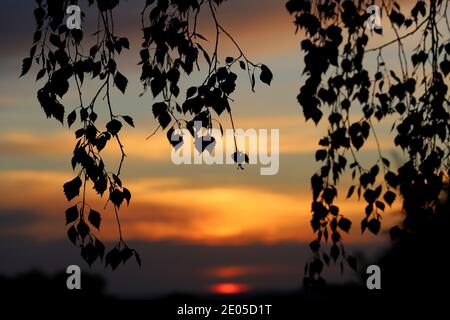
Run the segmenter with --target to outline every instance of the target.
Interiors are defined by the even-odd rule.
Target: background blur
[[[164,133],[159,133],[150,139],[146,139],[158,126],[151,113],[152,99],[150,93],[141,97],[140,68],[137,64],[141,38],[140,15],[144,1],[123,1],[115,12],[117,33],[130,39],[131,49],[119,58],[119,69],[129,80],[126,96],[114,90],[113,106],[118,113],[131,115],[135,120],[136,128],[125,127],[123,136],[127,157],[123,171],[123,180],[133,195],[130,207],[121,210],[123,232],[131,247],[138,249],[143,261],[142,269],[132,262],[113,272],[96,264],[91,270],[80,257],[79,252],[66,238],[64,212],[68,205],[61,186],[73,176],[70,161],[75,141],[73,132],[52,120],[47,120],[37,101],[36,92],[43,84],[34,82],[35,73],[18,80],[21,64],[31,45],[34,28],[34,1],[2,0],[0,6],[0,211],[0,274],[9,276],[35,269],[47,272],[63,272],[70,263],[80,265],[82,270],[106,276],[108,293],[123,297],[156,296],[174,292],[208,293],[238,293],[252,291],[297,289],[301,284],[304,262],[309,256],[308,244],[313,237],[309,223],[311,194],[309,180],[317,167],[313,154],[325,128],[305,122],[296,98],[302,79],[303,58],[300,52],[301,34],[294,35],[295,27],[281,0],[229,0],[219,10],[219,19],[253,61],[266,63],[275,75],[271,87],[257,85],[256,92],[252,94],[244,73],[240,78],[232,107],[237,128],[280,129],[280,170],[276,176],[259,176],[259,165],[249,166],[243,171],[237,171],[235,165],[193,166],[171,164],[170,147]],[[367,260],[375,260],[388,244],[386,233],[379,237],[361,234],[359,223],[363,216],[363,203],[344,199],[351,180],[343,180],[339,198],[340,209],[355,222],[346,240],[348,247],[356,255],[363,254]],[[396,164],[402,156],[389,139],[390,125],[376,126],[383,153]],[[114,242],[117,232],[113,214],[104,214],[100,239]],[[324,276],[332,282],[350,281],[355,278],[347,270],[343,277],[337,268],[331,268]],[[399,204],[386,211],[383,227],[386,231],[399,216]],[[375,142],[371,141],[361,154],[362,162],[369,164],[377,151]],[[201,16],[200,32],[211,40],[213,33],[208,14]],[[84,30],[94,30],[95,20],[85,1],[80,2],[88,17],[83,24]],[[87,201],[95,208],[102,209],[106,201],[91,192]],[[382,36],[374,34],[369,42],[374,46],[389,39],[390,33],[387,29]],[[67,111],[77,107],[77,97],[69,94],[63,101]],[[105,150],[110,165],[117,165],[119,160],[117,150]],[[222,56],[236,55],[231,44],[225,42],[221,50]],[[200,80],[201,72],[184,82],[186,89]],[[84,88],[87,94],[96,88],[87,79]],[[385,54],[395,60],[396,49],[393,45]],[[229,127],[228,118],[222,117],[223,127]]]

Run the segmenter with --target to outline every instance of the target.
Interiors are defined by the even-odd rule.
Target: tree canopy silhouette
[[[342,240],[342,232],[349,232],[352,224],[335,204],[338,193],[338,181],[348,169],[354,182],[347,192],[347,199],[355,193],[367,203],[361,222],[361,230],[378,234],[381,229],[382,214],[387,206],[391,206],[398,194],[402,197],[404,218],[400,226],[393,227],[390,231],[392,239],[404,238],[418,230],[425,221],[437,215],[449,215],[444,209],[445,186],[449,178],[450,134],[448,89],[445,80],[450,71],[450,44],[448,35],[450,30],[447,17],[448,1],[417,1],[410,12],[402,12],[400,4],[394,1],[381,1],[381,13],[386,17],[383,21],[394,31],[395,38],[376,48],[367,48],[369,37],[372,32],[366,25],[370,15],[366,10],[375,1],[314,1],[290,0],[286,5],[287,10],[295,16],[295,25],[306,32],[306,38],[301,43],[305,65],[304,74],[306,78],[297,98],[306,119],[311,119],[317,124],[323,119],[323,109],[329,108],[327,133],[319,142],[320,147],[315,154],[316,160],[324,164],[311,178],[313,197],[311,226],[318,237],[310,244],[314,256],[305,268],[305,285],[321,285],[324,281],[320,275],[324,264],[332,259],[343,267],[344,260],[355,270],[357,266],[356,259],[345,252]],[[393,118],[394,143],[406,153],[408,160],[395,170],[381,153],[373,122],[387,122]],[[362,150],[371,135],[377,141],[379,157],[371,167],[364,168],[358,159],[358,151]],[[387,63],[383,56],[384,50],[391,45],[398,46],[398,58],[396,63]],[[412,53],[406,52],[404,40],[420,32],[420,39]],[[376,54],[377,69],[372,74],[365,66],[369,53]],[[321,243],[330,239],[332,243],[329,254],[321,251]],[[382,34],[382,29],[374,32]]]
[[[34,62],[39,68],[36,80],[45,79],[45,84],[36,95],[47,118],[53,118],[69,127],[81,125],[75,132],[76,143],[71,161],[76,177],[63,185],[68,202],[80,196],[80,201],[66,210],[67,237],[76,245],[81,246],[81,255],[89,265],[105,256],[105,265],[116,269],[119,265],[134,256],[139,266],[141,262],[139,253],[127,246],[122,236],[119,209],[125,203],[130,204],[131,193],[121,181],[121,171],[126,155],[119,134],[124,123],[134,127],[134,121],[131,116],[117,113],[113,108],[112,88],[116,87],[124,95],[129,81],[116,63],[116,57],[130,47],[128,38],[120,36],[115,31],[113,13],[120,0],[89,0],[88,4],[97,10],[98,24],[93,36],[95,43],[87,52],[83,46],[87,41],[85,34],[92,34],[80,29],[68,29],[65,20],[66,7],[79,2],[64,0],[36,0],[37,6],[34,12],[37,27],[33,37],[33,44],[29,56],[23,60],[21,76],[27,74]],[[213,115],[221,116],[225,111],[230,117],[234,129],[230,103],[238,75],[232,70],[241,69],[248,77],[253,91],[258,78],[269,86],[274,75],[266,65],[250,61],[234,39],[218,21],[216,11],[223,0],[146,0],[141,15],[143,39],[140,52],[141,80],[145,93],[149,87],[153,98],[152,112],[162,130],[167,130],[168,141],[175,146],[184,141],[180,130],[186,128],[193,137],[201,137],[215,126],[223,126]],[[107,192],[107,204],[111,202],[117,219],[119,238],[117,245],[105,255],[105,245],[92,233],[92,228],[99,230],[101,222],[101,214],[86,202],[87,183],[92,184],[95,191],[102,197]],[[215,47],[210,53],[201,44],[208,40],[198,31],[197,22],[200,10],[208,11],[215,26]],[[180,73],[190,75],[196,67],[200,70],[201,58],[206,62],[207,70],[204,80],[196,86],[188,87],[185,95],[180,95]],[[116,171],[106,168],[102,156],[103,149],[110,143],[115,143],[120,150],[120,161]],[[79,105],[66,114],[66,108],[62,103],[62,98],[69,92],[71,79],[75,84],[75,91],[79,97]],[[227,37],[236,46],[237,56],[220,58],[219,44],[221,37]],[[106,124],[98,123],[98,99],[106,99],[109,120]],[[232,156],[240,169],[247,158],[238,148],[235,138],[235,152]],[[86,81],[99,88],[89,100],[83,91]],[[202,142],[201,151],[214,142],[214,137]],[[207,132],[194,128],[194,122],[200,123]],[[177,136],[179,141],[174,144],[172,136]]]
[[[447,15],[448,1],[434,0],[415,2],[411,11],[406,13],[396,1],[380,0],[384,27],[393,31],[395,38],[375,48],[368,48],[369,38],[384,30],[369,30],[367,8],[376,2],[372,0],[343,1],[339,0],[289,0],[286,4],[287,11],[295,17],[294,25],[305,34],[300,46],[304,56],[303,81],[297,98],[306,120],[327,121],[328,128],[315,155],[321,167],[311,178],[313,199],[311,225],[317,237],[310,244],[314,257],[305,265],[305,285],[320,285],[325,282],[321,276],[324,265],[333,261],[342,267],[346,264],[357,270],[357,260],[345,252],[342,235],[349,232],[353,224],[336,205],[340,180],[344,173],[350,172],[353,184],[346,193],[348,198],[355,196],[363,198],[366,204],[360,225],[362,232],[380,233],[383,211],[401,196],[405,220],[389,232],[394,239],[407,237],[423,226],[424,222],[437,215],[449,215],[443,203],[449,176],[450,140],[449,105],[447,79],[450,72],[450,44],[448,36],[450,29]],[[106,193],[115,210],[119,230],[119,243],[106,255],[105,262],[114,268],[134,255],[140,264],[138,252],[127,247],[121,235],[118,210],[125,201],[129,204],[132,195],[119,178],[125,154],[119,135],[124,122],[134,127],[132,116],[116,114],[112,106],[111,90],[113,86],[125,93],[128,81],[114,60],[116,56],[129,47],[128,39],[115,34],[113,13],[120,0],[96,0],[95,5],[98,10],[98,29],[95,33],[96,43],[86,55],[82,49],[84,34],[81,30],[68,30],[63,22],[65,6],[78,1],[38,0],[35,15],[37,26],[30,55],[23,62],[22,76],[29,71],[33,62],[41,67],[36,79],[46,78],[46,83],[38,92],[38,99],[46,115],[72,127],[78,118],[81,126],[75,133],[77,142],[72,160],[73,168],[78,170],[75,179],[63,185],[68,201],[80,196],[82,201],[66,211],[69,239],[81,247],[81,255],[90,264],[103,255],[105,248],[91,231],[91,227],[99,228],[102,216],[85,202],[86,186],[89,181],[99,195]],[[193,122],[200,121],[207,130],[220,123],[211,115],[227,113],[232,119],[230,103],[238,75],[232,71],[240,68],[248,77],[253,91],[257,79],[270,86],[273,76],[267,65],[251,62],[234,39],[218,21],[216,13],[222,0],[147,0],[141,14],[143,40],[140,53],[141,79],[145,92],[150,89],[154,102],[152,109],[161,129],[166,130],[169,139],[185,127],[195,137]],[[407,154],[407,160],[397,169],[383,156],[374,127],[374,122],[393,122],[393,142]],[[205,39],[196,26],[200,10],[208,11],[215,26],[215,50],[209,51],[201,45]],[[186,88],[186,95],[180,95],[180,77],[183,72],[189,76],[202,60],[207,64],[203,83]],[[104,166],[101,153],[107,143],[116,143],[121,151],[118,169],[113,173]],[[69,79],[74,79],[81,104],[66,116],[61,100],[69,89]],[[378,144],[378,157],[371,166],[365,168],[357,158],[371,136]],[[106,99],[110,118],[104,130],[97,121],[96,102],[102,95]],[[96,94],[87,103],[82,89],[87,74],[101,82]],[[221,37],[228,37],[236,47],[237,56],[221,59],[218,48]],[[395,64],[384,60],[384,51],[390,46],[398,47],[398,59]],[[414,35],[419,35],[414,52],[408,52],[403,42]],[[367,69],[367,59],[376,59],[376,71]],[[323,251],[323,243],[331,242],[330,251]]]

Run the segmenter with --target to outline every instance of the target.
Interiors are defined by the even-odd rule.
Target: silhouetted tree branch
[[[85,32],[79,29],[69,30],[64,21],[66,7],[79,1],[59,0],[36,0],[37,6],[34,12],[37,27],[33,37],[34,41],[28,57],[24,59],[21,76],[27,74],[33,63],[40,67],[36,80],[46,77],[46,84],[38,92],[38,99],[47,117],[56,119],[70,128],[79,120],[81,127],[74,133],[77,140],[71,163],[74,171],[78,169],[77,177],[63,185],[68,202],[82,194],[82,200],[66,210],[67,235],[72,242],[81,248],[81,254],[89,265],[105,256],[105,265],[115,269],[134,255],[139,265],[141,261],[138,253],[127,246],[123,238],[119,210],[125,200],[129,206],[132,193],[122,184],[121,174],[126,155],[124,146],[121,141],[120,133],[124,122],[134,128],[134,121],[131,116],[117,114],[113,108],[112,85],[124,94],[129,81],[119,70],[115,57],[130,46],[128,38],[119,36],[115,34],[113,12],[120,0],[88,0],[89,5],[94,5],[97,12],[97,29],[93,37],[97,42],[89,49],[89,55],[84,55],[83,46]],[[145,91],[150,88],[155,102],[152,108],[154,116],[159,122],[158,128],[167,129],[168,141],[172,144],[172,133],[186,127],[194,137],[201,138],[203,133],[194,129],[194,122],[199,121],[208,134],[213,127],[212,111],[220,116],[226,109],[234,126],[230,104],[231,98],[236,86],[237,75],[231,71],[237,61],[242,69],[247,70],[253,91],[255,84],[255,71],[260,70],[260,80],[269,85],[273,75],[265,65],[252,63],[245,55],[235,40],[218,21],[216,12],[223,0],[146,0],[141,15],[142,30],[144,39],[140,53],[142,69],[141,80]],[[116,246],[105,255],[105,247],[92,231],[100,228],[101,214],[88,206],[86,187],[90,183],[101,197],[108,190],[108,197],[104,208],[111,202],[117,223],[119,238]],[[207,40],[197,31],[198,16],[203,6],[209,10],[217,31],[215,48],[212,54],[198,42]],[[180,77],[183,72],[189,76],[196,66],[200,72],[200,52],[208,66],[207,76],[201,85],[189,88],[184,96],[180,95]],[[120,151],[120,160],[115,174],[105,167],[101,151],[114,140]],[[225,34],[234,44],[239,54],[238,58],[226,57],[222,63],[218,49],[221,33]],[[80,105],[76,107],[66,116],[62,99],[69,91],[71,78],[75,83]],[[85,76],[91,76],[90,84],[97,85],[97,79],[101,84],[87,106],[83,103],[87,95],[83,90]],[[104,131],[100,126],[97,113],[99,97],[105,101],[109,118]],[[203,142],[202,151],[215,140]],[[239,169],[243,166],[235,156]],[[238,148],[235,138],[236,156]],[[35,54],[39,47],[41,53]]]
[[[434,213],[441,202],[440,195],[449,176],[450,131],[448,89],[445,80],[450,71],[450,44],[448,36],[443,42],[443,25],[438,22],[446,16],[448,1],[417,1],[407,18],[402,12],[399,4],[394,1],[381,1],[381,10],[384,18],[383,26],[388,18],[396,38],[375,48],[366,49],[371,32],[367,27],[368,15],[365,10],[375,2],[367,0],[351,1],[317,1],[289,0],[286,5],[288,11],[295,16],[295,25],[305,32],[306,38],[300,43],[304,54],[306,80],[300,89],[298,101],[302,107],[306,120],[311,119],[317,124],[322,120],[324,108],[329,107],[327,135],[319,141],[320,148],[316,153],[316,160],[322,163],[322,167],[311,179],[313,196],[311,225],[317,237],[310,245],[314,255],[305,268],[305,284],[315,286],[325,284],[321,274],[324,264],[329,264],[331,259],[343,269],[345,260],[356,271],[357,260],[345,252],[342,235],[350,230],[352,223],[335,204],[338,193],[338,181],[349,168],[354,183],[347,192],[347,199],[356,192],[359,199],[363,197],[366,203],[365,214],[361,222],[361,230],[378,234],[381,229],[381,219],[387,205],[391,206],[398,195],[402,197],[405,216],[401,226],[391,228],[391,237],[398,238],[413,233],[421,226],[422,219]],[[396,131],[394,142],[408,155],[408,159],[396,170],[391,167],[389,160],[383,157],[373,123],[393,120]],[[355,155],[364,147],[370,136],[374,138],[379,157],[371,167],[364,168]],[[401,75],[397,77],[395,65],[386,65],[382,50],[393,44],[398,44],[398,59]],[[406,55],[403,40],[420,32],[419,39],[411,57]],[[376,52],[377,68],[372,77],[364,65],[370,52]],[[332,242],[329,254],[321,249],[330,237]],[[411,30],[400,37],[400,29]],[[411,63],[414,70],[409,71]],[[450,30],[447,23],[446,33]],[[347,166],[349,157],[352,162]]]
[[[367,202],[361,223],[361,230],[379,234],[385,206],[391,206],[397,197],[402,197],[404,217],[402,224],[391,229],[392,238],[407,237],[415,232],[428,217],[443,211],[441,197],[449,178],[450,140],[449,105],[447,78],[450,72],[450,41],[442,36],[450,31],[447,13],[448,1],[435,0],[418,1],[407,15],[394,0],[382,0],[381,7],[384,19],[388,19],[395,38],[375,48],[367,48],[370,36],[376,36],[367,26],[367,7],[375,3],[371,0],[346,1],[330,0],[288,0],[286,9],[295,16],[295,25],[307,35],[301,43],[305,64],[305,79],[297,98],[306,120],[312,119],[317,125],[328,112],[328,128],[315,155],[321,166],[311,179],[313,197],[311,225],[317,237],[310,244],[314,256],[305,266],[305,284],[321,286],[324,282],[321,276],[324,265],[333,261],[343,268],[345,263],[357,270],[357,260],[345,251],[343,236],[350,231],[352,223],[336,204],[339,182],[344,173],[350,171],[354,183],[347,192],[347,199],[355,195]],[[115,34],[112,12],[120,0],[97,0],[98,20],[96,43],[89,51],[89,57],[82,54],[83,31],[68,30],[63,23],[65,6],[76,1],[38,1],[35,13],[37,28],[30,54],[23,62],[22,75],[28,73],[34,61],[41,68],[36,78],[46,77],[46,83],[37,95],[46,115],[64,123],[66,110],[60,101],[69,89],[69,80],[74,77],[80,104],[66,118],[70,128],[80,116],[81,127],[75,133],[77,141],[71,166],[79,169],[77,176],[63,187],[69,201],[78,196],[83,186],[83,200],[66,211],[69,238],[81,248],[83,256],[89,264],[104,256],[104,246],[94,235],[85,220],[85,207],[91,209],[87,219],[90,225],[99,229],[101,216],[86,203],[86,184],[90,183],[101,196],[108,190],[108,199],[113,205],[119,230],[119,244],[106,254],[105,262],[115,268],[133,256],[141,263],[137,252],[127,247],[123,239],[118,210],[125,200],[129,203],[132,195],[122,184],[120,176],[125,157],[125,149],[119,137],[123,121],[134,127],[131,116],[115,114],[112,104],[111,85],[125,93],[128,80],[118,69],[114,57],[129,47],[128,39]],[[154,101],[152,111],[159,124],[154,134],[160,129],[166,130],[169,142],[173,145],[172,136],[186,128],[195,139],[207,135],[215,124],[222,125],[211,115],[227,113],[235,127],[230,105],[238,76],[234,71],[236,64],[248,75],[251,89],[255,88],[257,73],[261,82],[270,85],[274,76],[267,66],[249,60],[236,41],[219,22],[217,13],[222,0],[147,0],[141,14],[143,41],[140,52],[141,78],[145,92],[150,89]],[[384,155],[373,124],[393,120],[394,142],[407,154],[407,159],[397,170]],[[213,49],[209,51],[196,23],[201,10],[207,10],[215,26],[215,40]],[[120,149],[120,162],[115,174],[106,169],[100,153],[113,139]],[[191,75],[195,68],[200,72],[202,63],[207,65],[204,81],[181,94],[181,73]],[[369,138],[374,138],[378,158],[367,168],[357,158]],[[87,107],[83,86],[85,74],[101,81],[98,90]],[[97,99],[102,96],[106,102],[109,119],[104,130],[100,130],[97,121]],[[220,58],[220,43],[224,38],[232,42],[237,52],[236,57]],[[398,69],[386,63],[384,49],[397,44]],[[411,55],[406,50],[402,41],[416,34],[420,39]],[[365,61],[376,54],[377,70],[371,73],[366,67]],[[235,140],[235,159],[240,169],[242,164],[237,157],[239,150]],[[202,122],[202,131],[194,128],[194,121]],[[330,251],[323,251],[323,244],[330,241]],[[203,142],[202,150],[215,142]]]

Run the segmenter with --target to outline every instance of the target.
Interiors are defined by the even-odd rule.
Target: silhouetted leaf
[[[32,63],[32,58],[25,58],[24,60],[23,58],[22,69],[20,76],[21,77],[28,73],[29,69],[30,70]]]
[[[95,183],[94,185],[94,189],[101,195],[106,191],[107,187],[107,179],[102,174]]]
[[[129,41],[127,38],[120,38],[119,40],[119,44],[124,48],[128,49],[130,48]]]
[[[131,204],[130,203],[131,198],[131,194],[129,190],[127,188],[123,188],[123,189],[122,193],[125,200],[127,200],[127,205]]]
[[[126,123],[128,123],[131,127],[135,127],[134,122],[132,117],[128,116],[122,116],[122,117]]]
[[[396,174],[391,171],[390,171],[386,173],[385,178],[386,181],[391,187],[396,188],[398,184],[398,178]]]
[[[208,53],[208,52],[203,49],[201,49],[203,53],[205,59],[209,66],[210,64],[211,66],[211,59]]]
[[[122,127],[122,123],[119,121],[115,119],[114,119],[107,123],[106,127],[109,133],[114,136],[118,134]]]
[[[197,87],[190,87],[187,91],[186,95],[186,99],[188,99],[195,95],[197,92]]]
[[[171,123],[172,119],[169,113],[167,112],[162,112],[158,118],[160,124],[163,129],[167,128],[167,126]]]
[[[323,268],[323,262],[318,258],[311,262],[310,267],[310,275],[319,274],[322,272]]]
[[[40,80],[46,73],[46,69],[44,68],[42,69],[41,69],[38,73],[36,77],[36,81]]]
[[[76,221],[78,219],[79,215],[78,209],[76,205],[67,209],[65,213],[66,217],[66,225]]]
[[[333,259],[336,262],[339,256],[340,252],[339,247],[335,244],[333,244],[330,250],[330,255]]]
[[[373,190],[369,189],[367,189],[364,193],[364,197],[366,201],[370,204],[375,202],[376,198],[376,194]]]
[[[96,248],[92,243],[89,243],[87,244],[81,248],[81,254],[83,258],[88,264],[90,266],[94,263],[98,256],[98,252]]]
[[[105,266],[111,265],[111,268],[114,270],[120,265],[121,261],[121,256],[120,251],[116,248],[114,248],[106,254],[105,259]]]
[[[71,241],[75,246],[78,238],[78,233],[74,225],[73,225],[68,229],[67,234],[67,235],[70,241]]]
[[[97,251],[98,255],[99,256],[102,261],[103,259],[105,250],[105,246],[104,245],[100,240],[96,239],[95,240],[95,247]]]
[[[119,72],[117,72],[114,78],[114,82],[115,84],[122,93],[126,93],[125,92],[128,82],[127,78],[124,76]]]
[[[448,55],[450,55],[450,43],[447,43],[444,47],[447,54]]]
[[[335,188],[330,186],[325,189],[324,190],[322,196],[324,200],[327,204],[331,205],[334,199],[337,195],[337,193]]]
[[[134,251],[135,258],[139,266],[140,268],[141,266],[141,259],[139,253],[136,251]]]
[[[110,199],[114,205],[119,209],[124,199],[124,195],[123,194],[120,190],[116,189],[112,191],[110,195]]]
[[[367,228],[374,234],[378,234],[380,230],[381,226],[381,225],[380,221],[374,218],[367,223]]]
[[[310,243],[310,247],[313,252],[317,252],[320,248],[320,242],[316,240],[315,240]]]
[[[88,218],[88,220],[91,225],[98,229],[100,228],[101,218],[101,217],[100,213],[92,209],[91,208]]]
[[[339,241],[341,238],[340,233],[338,232],[333,232],[332,235],[332,242],[335,243],[339,242]]]
[[[152,110],[153,114],[155,118],[157,118],[163,113],[167,112],[168,107],[167,104],[166,104],[162,102],[158,102],[154,104],[153,103]]]
[[[450,62],[449,60],[445,60],[441,62],[440,65],[441,70],[446,77],[450,72]]]
[[[338,225],[340,229],[348,233],[351,227],[352,222],[348,219],[343,217],[341,217],[338,222]]]
[[[59,36],[55,34],[51,34],[49,38],[50,43],[57,48],[62,48],[64,44],[62,42]]]
[[[81,219],[77,226],[77,230],[81,238],[83,239],[89,234],[90,230],[89,226],[86,223],[83,219]]]
[[[376,205],[377,208],[383,211],[384,211],[385,207],[385,204],[384,203],[380,201],[376,201],[375,205]]]
[[[347,256],[347,261],[350,267],[355,271],[357,271],[357,259],[355,257],[351,256]]]
[[[113,179],[116,184],[120,187],[122,187],[122,182],[120,178],[115,174],[112,174]]]
[[[317,174],[316,174],[311,177],[311,184],[313,192],[313,199],[316,200],[323,189],[323,179]]]
[[[334,216],[338,216],[339,212],[339,208],[337,206],[331,205],[329,208],[330,215],[331,213]],[[335,219],[334,220],[335,222]]]
[[[349,189],[347,195],[347,199],[351,197],[353,195],[355,188],[355,187],[353,184]]]
[[[82,185],[82,180],[77,176],[76,178],[64,184],[63,189],[64,187],[64,192],[66,196],[69,201],[79,195],[79,192]]]
[[[77,110],[74,110],[68,115],[67,120],[68,123],[69,129],[75,121],[77,116],[76,111]]]
[[[396,197],[395,193],[394,193],[391,191],[387,191],[384,195],[384,197],[383,197],[386,203],[390,206],[392,206],[393,202],[394,202]]]
[[[269,68],[265,65],[262,65],[261,68],[260,80],[264,83],[270,86],[271,82],[273,78],[273,75]]]
[[[123,263],[125,263],[133,256],[133,252],[130,248],[126,247],[120,252],[121,258]]]
[[[325,160],[327,155],[327,151],[322,149],[321,150],[317,150],[315,154],[316,161],[321,161]]]

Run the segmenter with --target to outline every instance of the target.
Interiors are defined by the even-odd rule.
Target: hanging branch
[[[126,157],[125,148],[120,137],[123,121],[134,128],[134,122],[132,117],[115,113],[111,88],[115,87],[124,95],[129,81],[119,70],[115,58],[125,49],[129,49],[129,39],[115,35],[113,12],[120,0],[89,0],[89,6],[95,4],[97,11],[97,29],[93,37],[97,42],[89,49],[89,55],[85,55],[82,47],[84,32],[77,29],[69,30],[64,23],[65,9],[78,1],[39,0],[34,13],[37,27],[29,57],[24,59],[21,76],[27,74],[33,63],[40,67],[36,80],[46,79],[46,83],[38,92],[38,99],[47,117],[55,119],[71,128],[78,122],[82,126],[75,131],[76,143],[71,161],[76,177],[64,185],[64,192],[69,202],[82,195],[82,200],[66,210],[67,235],[72,242],[81,248],[81,254],[90,266],[99,258],[114,269],[134,255],[139,265],[141,261],[137,252],[126,245],[122,232],[119,210],[125,200],[129,206],[131,194],[121,181],[121,174]],[[231,94],[235,91],[237,76],[230,68],[238,61],[241,68],[247,71],[253,91],[255,86],[255,74],[259,69],[261,81],[269,86],[273,76],[268,67],[262,64],[254,64],[245,55],[235,40],[218,22],[217,9],[223,0],[147,0],[141,15],[141,19],[144,41],[140,54],[142,69],[141,79],[145,91],[150,88],[154,97],[163,99],[153,104],[153,113],[159,124],[158,128],[167,129],[169,141],[175,129],[187,128],[195,138],[200,138],[201,132],[194,131],[194,122],[199,121],[206,130],[213,128],[211,111],[220,116],[226,109],[234,126],[230,104]],[[105,255],[105,247],[96,235],[100,227],[101,214],[90,207],[87,201],[87,185],[91,185],[101,197],[108,192],[105,208],[112,204],[117,224],[119,239],[116,246]],[[207,7],[217,28],[215,51],[211,54],[199,43],[207,41],[197,30],[197,22],[200,11],[203,7]],[[179,82],[182,72],[190,76],[196,66],[200,70],[200,53],[208,64],[208,73],[203,83],[197,87],[189,87],[182,103],[178,103],[180,92]],[[120,150],[119,164],[116,171],[106,168],[102,156],[103,148],[114,142]],[[239,54],[238,58],[227,57],[223,64],[219,56],[219,35],[224,33],[236,47]],[[79,104],[66,116],[66,108],[61,100],[69,92],[71,79],[75,81]],[[105,101],[109,118],[102,130],[97,113],[99,99]],[[85,76],[90,76],[89,86],[100,85],[88,105],[84,103],[89,99],[83,91]],[[243,162],[248,162],[248,157],[239,151],[235,138],[235,152],[233,158],[241,169]],[[208,141],[203,141],[200,153],[215,142],[213,138]]]
[[[248,59],[232,36],[220,24],[217,17],[217,8],[222,1],[217,0],[189,1],[158,1],[157,5],[152,5],[155,1],[148,1],[141,14],[141,20],[144,36],[144,40],[140,54],[142,69],[141,80],[144,86],[144,93],[149,87],[155,100],[161,97],[161,101],[155,102],[152,107],[153,114],[159,123],[159,128],[166,129],[169,142],[174,146],[184,142],[182,135],[178,135],[178,141],[173,141],[171,137],[181,129],[187,129],[195,140],[202,142],[195,147],[202,146],[197,150],[201,153],[208,149],[211,153],[215,142],[214,138],[203,139],[213,127],[212,111],[220,117],[225,110],[229,115],[234,130],[235,128],[230,105],[231,97],[235,90],[238,75],[231,70],[235,63],[239,63],[240,68],[248,74],[252,90],[255,88],[255,73],[260,70],[260,80],[270,86],[273,76],[268,67],[262,64],[255,64]],[[204,43],[208,40],[199,33],[197,20],[201,11],[206,7],[215,25],[215,36],[214,49],[211,53],[200,42]],[[207,74],[201,85],[188,87],[185,95],[180,95],[180,79],[181,71],[191,76],[195,66],[200,72],[200,55],[207,64]],[[222,34],[228,38],[236,48],[238,54],[237,58],[227,56],[223,64],[221,60],[219,50]],[[234,135],[235,153],[231,156],[241,170],[243,162],[248,162],[248,157],[239,149]],[[201,129],[194,126],[195,122],[201,123],[203,128],[207,130],[205,135]],[[146,17],[148,13],[148,25]]]
[[[129,116],[118,116],[113,109],[111,95],[112,84],[124,94],[129,80],[118,70],[115,60],[116,54],[120,54],[123,49],[129,49],[128,39],[114,35],[113,10],[118,3],[106,1],[97,1],[98,17],[98,26],[95,34],[96,44],[90,48],[88,56],[84,55],[82,44],[84,33],[80,29],[69,30],[63,20],[69,1],[48,1],[38,1],[38,8],[34,11],[37,27],[34,37],[34,42],[29,58],[24,59],[22,76],[30,70],[33,61],[41,68],[37,76],[37,80],[43,80],[46,75],[46,83],[38,92],[38,99],[47,117],[55,119],[71,128],[79,120],[81,127],[75,131],[76,142],[71,163],[74,171],[79,171],[74,179],[64,184],[64,192],[69,202],[78,197],[82,187],[82,200],[66,210],[67,237],[77,246],[81,247],[81,255],[90,266],[99,258],[114,269],[122,262],[126,262],[133,254],[140,265],[140,258],[136,251],[128,248],[123,239],[119,216],[119,208],[125,200],[129,204],[131,197],[130,191],[122,185],[120,177],[123,164],[126,156],[124,147],[119,136],[122,126],[122,120],[134,127],[133,119]],[[118,226],[119,240],[115,248],[105,254],[105,246],[97,237],[101,222],[101,214],[88,205],[86,188],[89,183],[101,197],[108,190],[107,204],[111,201]],[[105,167],[101,151],[114,140],[117,142],[121,155],[118,168],[114,174]],[[62,103],[63,98],[69,91],[71,78],[75,83],[80,105],[75,107],[65,118],[65,107]],[[100,81],[100,85],[88,105],[83,104],[87,96],[83,91],[83,86],[86,75],[91,77],[90,82]],[[110,118],[103,131],[97,119],[98,97],[106,99],[107,112]],[[40,47],[40,53],[35,55],[36,47]]]
[[[419,213],[425,216],[441,210],[439,196],[448,177],[450,141],[449,106],[444,78],[450,73],[450,42],[443,44],[438,22],[446,14],[447,2],[429,1],[428,9],[424,1],[417,1],[407,18],[402,12],[399,4],[393,1],[382,1],[381,9],[384,14],[383,25],[390,23],[395,35],[394,39],[372,49],[365,49],[370,36],[377,36],[367,28],[368,15],[365,10],[374,2],[370,0],[354,1],[313,1],[289,0],[286,5],[289,12],[295,15],[297,28],[304,30],[307,38],[300,44],[305,54],[305,81],[298,96],[306,120],[312,119],[316,124],[322,120],[324,108],[329,107],[327,135],[319,141],[320,148],[314,156],[323,165],[311,178],[313,196],[311,225],[317,237],[310,245],[314,255],[305,267],[305,285],[310,286],[320,286],[325,283],[321,275],[323,267],[332,261],[343,269],[345,264],[356,270],[357,260],[345,252],[342,235],[350,231],[352,223],[336,205],[338,181],[349,169],[354,182],[347,192],[347,199],[355,194],[366,201],[365,213],[361,223],[361,232],[380,233],[383,214],[387,206],[392,206],[398,194],[402,196],[405,218],[401,225],[391,228],[391,237],[396,238],[405,236],[418,228],[417,220],[411,218]],[[396,171],[384,156],[374,127],[374,122],[381,122],[394,115],[397,119],[393,127],[396,131],[395,144],[407,153],[409,159]],[[358,161],[356,156],[370,138],[374,139],[378,154],[374,164],[366,168]],[[402,73],[400,77],[385,62],[382,50],[397,43],[399,65]],[[405,53],[403,41],[422,30],[420,39],[410,62]],[[377,69],[372,78],[364,66],[366,54],[376,52]],[[362,110],[362,117],[354,122],[350,119],[358,113],[351,110]],[[331,238],[330,251],[324,252],[323,245]],[[377,34],[383,31],[374,29]],[[421,67],[422,77],[418,72]]]

